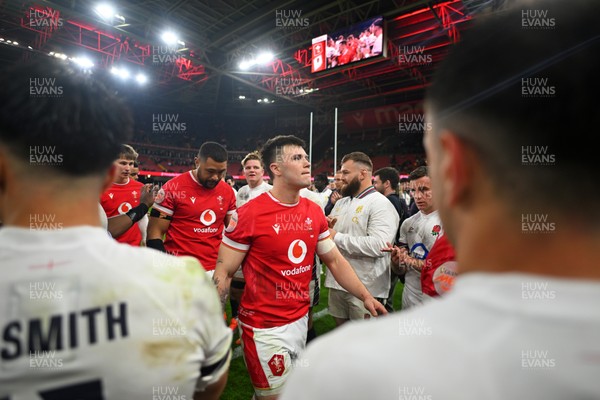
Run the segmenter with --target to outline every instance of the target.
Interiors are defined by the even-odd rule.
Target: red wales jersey
[[[444,233],[437,238],[425,259],[425,265],[421,273],[421,278],[422,292],[426,295],[433,297],[437,297],[444,294],[452,288],[456,274],[456,258],[454,250]]]
[[[242,267],[246,284],[239,308],[239,321],[256,328],[268,328],[280,326],[296,321],[307,313],[310,304],[309,287],[317,243],[329,237],[328,225],[322,210],[316,203],[301,196],[296,204],[282,204],[268,192],[261,195],[238,209],[223,236],[223,244],[238,251],[247,252]]]
[[[153,207],[160,212],[172,217],[164,243],[165,249],[170,253],[177,256],[189,255],[198,259],[206,270],[210,271],[215,269],[216,262],[226,215],[234,213],[236,200],[234,191],[227,183],[220,181],[214,189],[207,189],[196,180],[195,171],[190,171],[170,180],[161,188]]]
[[[124,184],[113,183],[111,187],[102,194],[101,199],[101,204],[108,218],[124,214],[140,204],[141,188],[143,183],[128,178],[128,182]],[[136,223],[120,236],[115,239],[119,242],[126,243],[135,246],[139,246],[142,240],[142,236],[138,224]]]

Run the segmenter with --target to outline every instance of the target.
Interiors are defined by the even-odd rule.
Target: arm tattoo
[[[221,290],[219,290],[219,296],[221,303],[223,311],[225,311],[226,303],[229,293],[229,288],[224,288]]]
[[[213,277],[213,282],[216,286],[220,301],[222,306],[222,310],[225,311],[226,303],[229,293],[229,288],[226,287],[220,288],[219,285],[221,283],[218,277]]]

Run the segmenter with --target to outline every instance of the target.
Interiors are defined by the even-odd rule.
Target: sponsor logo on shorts
[[[285,368],[284,355],[280,354],[276,354],[271,357],[271,358],[268,363],[268,365],[271,371],[274,376],[282,376],[285,370]]]

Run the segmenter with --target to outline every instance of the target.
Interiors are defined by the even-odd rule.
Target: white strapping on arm
[[[332,239],[329,237],[325,239],[318,242],[317,247],[317,254],[325,254],[332,250],[335,246],[335,244]]]

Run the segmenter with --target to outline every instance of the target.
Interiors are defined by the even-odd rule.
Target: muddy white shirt
[[[571,399],[600,399],[600,282],[554,279],[538,275],[469,273],[457,276],[454,288],[441,301],[432,301],[408,311],[368,320],[349,323],[310,343],[306,351],[298,359],[301,366],[292,372],[280,400],[362,399],[385,400],[481,400],[532,399],[558,400]]]
[[[232,332],[224,324],[219,300],[214,286],[196,260],[190,257],[173,257],[152,249],[133,247],[116,242],[100,227],[81,226],[50,231],[36,231],[25,228],[3,227],[0,231],[0,261],[3,277],[0,281],[0,398],[13,400],[54,398],[61,399],[89,398],[146,400],[166,391],[191,399],[202,370],[208,383],[216,381],[228,367]]]
[[[255,198],[261,194],[266,192],[272,189],[272,185],[271,185],[263,181],[261,182],[263,183],[251,189],[249,185],[242,186],[238,191],[236,195],[236,207],[238,208],[240,207],[249,201]]]

